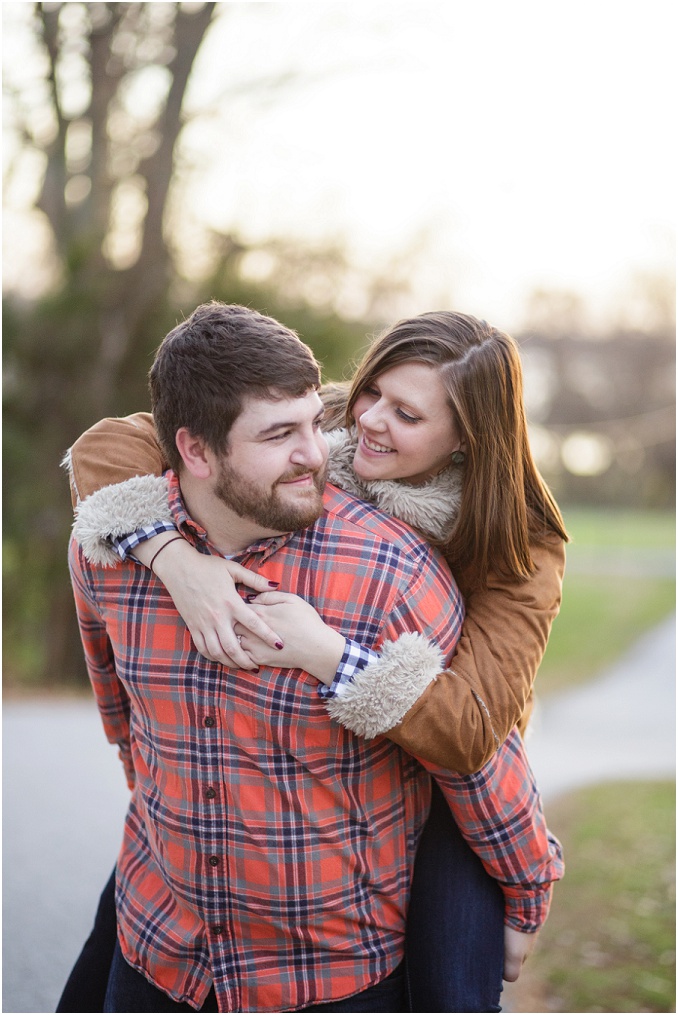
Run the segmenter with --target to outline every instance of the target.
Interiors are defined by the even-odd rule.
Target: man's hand
[[[514,982],[518,979],[525,961],[531,953],[535,945],[538,933],[522,933],[508,926],[504,926],[504,968],[503,979],[510,982]]]

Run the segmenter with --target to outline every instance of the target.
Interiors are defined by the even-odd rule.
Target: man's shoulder
[[[87,566],[87,562],[80,545],[74,534],[71,532],[68,545],[68,560],[70,569],[76,568],[79,572]]]
[[[386,513],[369,503],[328,483],[324,495],[324,516],[315,524],[330,524],[342,529],[346,532],[353,530],[357,537],[390,544],[395,552],[400,552],[413,559],[434,558],[446,568],[444,560],[421,535],[404,522]]]
[[[72,533],[69,540],[68,549],[68,564],[72,577],[91,587],[98,585],[103,586],[109,581],[119,581],[123,572],[130,569],[129,563],[121,560],[102,562],[92,562],[77,537]]]
[[[88,599],[92,598],[92,587],[93,583],[92,568],[85,556],[80,545],[72,533],[68,545],[68,565],[72,586],[76,594],[84,595]]]
[[[393,594],[429,598],[431,610],[444,613],[459,597],[458,588],[445,560],[420,534],[401,521],[383,512],[371,504],[328,484],[325,491],[323,515],[303,534],[303,545],[296,547],[307,562],[313,561],[312,570],[318,573],[332,573],[338,577],[349,573],[391,586]]]

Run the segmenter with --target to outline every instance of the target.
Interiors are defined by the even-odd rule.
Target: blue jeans
[[[154,986],[140,973],[134,969],[125,961],[119,944],[116,944],[103,1010],[105,1012],[190,1012],[194,1010],[186,1003],[173,1001],[168,995]],[[398,1013],[406,1011],[405,1002],[405,977],[402,965],[379,983],[347,999],[310,1006],[300,1010],[312,1012],[379,1012]],[[203,1012],[217,1012],[216,996],[212,987],[204,1004],[199,1010]]]
[[[103,1012],[104,999],[117,938],[117,924],[115,904],[115,867],[101,895],[93,928],[70,974],[56,1009],[56,1013],[84,1013]]]
[[[488,875],[481,863],[462,837],[440,790],[434,782],[430,817],[425,826],[417,853],[408,916],[406,943],[407,975],[411,1012],[499,1012],[503,973],[504,898],[498,883]]]

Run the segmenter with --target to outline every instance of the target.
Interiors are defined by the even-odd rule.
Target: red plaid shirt
[[[130,563],[106,570],[89,565],[77,545],[71,544],[70,567],[87,664],[108,739],[118,744],[132,793],[118,865],[117,908],[123,951],[128,962],[176,1000],[200,1008],[213,982],[221,1011],[282,1011],[350,996],[383,979],[402,959],[406,908],[416,845],[429,806],[431,782],[423,766],[385,738],[364,741],[329,719],[313,678],[299,670],[230,671],[199,656],[163,585],[147,570]],[[310,529],[254,544],[238,559],[311,602],[327,622],[361,643],[372,646],[415,630],[435,640],[447,657],[457,642],[464,613],[460,597],[442,561],[404,525],[328,486],[324,514]],[[516,735],[480,774],[462,777],[437,769],[435,773],[463,833],[507,894],[509,923],[533,930],[546,915],[551,882],[561,876],[559,848],[545,828],[532,776]],[[204,552],[214,552],[203,530],[186,515],[176,478],[170,474],[170,500],[178,529]]]

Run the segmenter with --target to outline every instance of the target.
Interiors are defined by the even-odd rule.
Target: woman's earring
[[[464,464],[466,457],[465,453],[462,450],[458,449],[451,454],[451,461],[453,464],[458,466]]]

